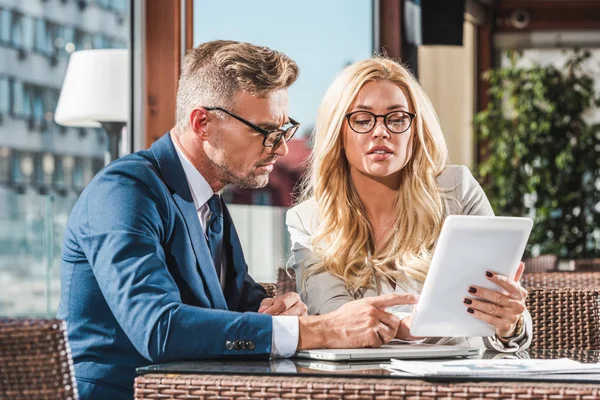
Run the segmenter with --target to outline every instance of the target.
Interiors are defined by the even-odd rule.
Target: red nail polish
[[[472,300],[468,298],[465,298],[464,301],[465,304],[472,304]]]
[[[486,276],[491,278],[492,277],[494,276],[492,272],[487,271],[486,274]]]
[[[473,314],[474,312],[475,311],[471,308],[467,308],[467,312]]]
[[[470,287],[468,291],[470,293],[476,293],[477,291],[477,289],[473,287]]]

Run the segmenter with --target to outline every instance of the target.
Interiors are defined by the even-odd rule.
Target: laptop
[[[307,359],[337,361],[360,360],[390,360],[391,358],[404,359],[452,358],[457,357],[463,357],[478,356],[482,349],[478,347],[458,346],[421,343],[417,344],[392,343],[376,348],[338,349],[325,349],[303,350],[297,352],[294,357]]]
[[[298,360],[294,360],[294,364],[298,367],[302,367],[322,371],[349,371],[382,369],[381,361],[368,360],[364,361],[348,362],[343,362],[315,360],[308,360],[300,359]]]

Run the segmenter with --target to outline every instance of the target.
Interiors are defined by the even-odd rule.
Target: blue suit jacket
[[[174,360],[209,358],[228,356],[265,356],[271,353],[272,321],[271,316],[248,311],[256,311],[266,295],[264,289],[249,277],[238,237],[228,212],[224,210],[224,256],[228,265],[224,294],[220,285],[184,172],[168,133],[149,149],[118,159],[102,170],[85,189],[71,213],[65,233],[61,270],[61,296],[58,317],[66,320],[81,399],[99,398],[114,400],[132,398],[135,367]],[[253,341],[254,349],[227,349],[226,341]]]

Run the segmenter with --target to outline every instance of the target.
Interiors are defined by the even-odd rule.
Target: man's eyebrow
[[[289,120],[289,118],[286,119],[288,120],[281,125],[270,122],[265,122],[257,124],[256,125],[266,130],[275,130],[279,129],[283,126],[290,123]]]

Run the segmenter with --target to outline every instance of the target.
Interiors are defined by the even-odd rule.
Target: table
[[[139,370],[135,383],[135,399],[163,399],[254,398],[261,399],[274,398],[307,399],[357,399],[450,398],[473,399],[501,398],[520,399],[585,399],[600,398],[600,375],[563,376],[521,377],[490,379],[465,378],[459,379],[418,379],[394,376],[378,362],[339,363],[296,359],[282,360],[226,360],[186,361],[154,365]],[[534,350],[517,355],[523,358],[555,358],[566,357],[585,362],[599,362],[600,351],[578,351]],[[480,357],[487,358],[507,357],[507,355],[486,351]]]

